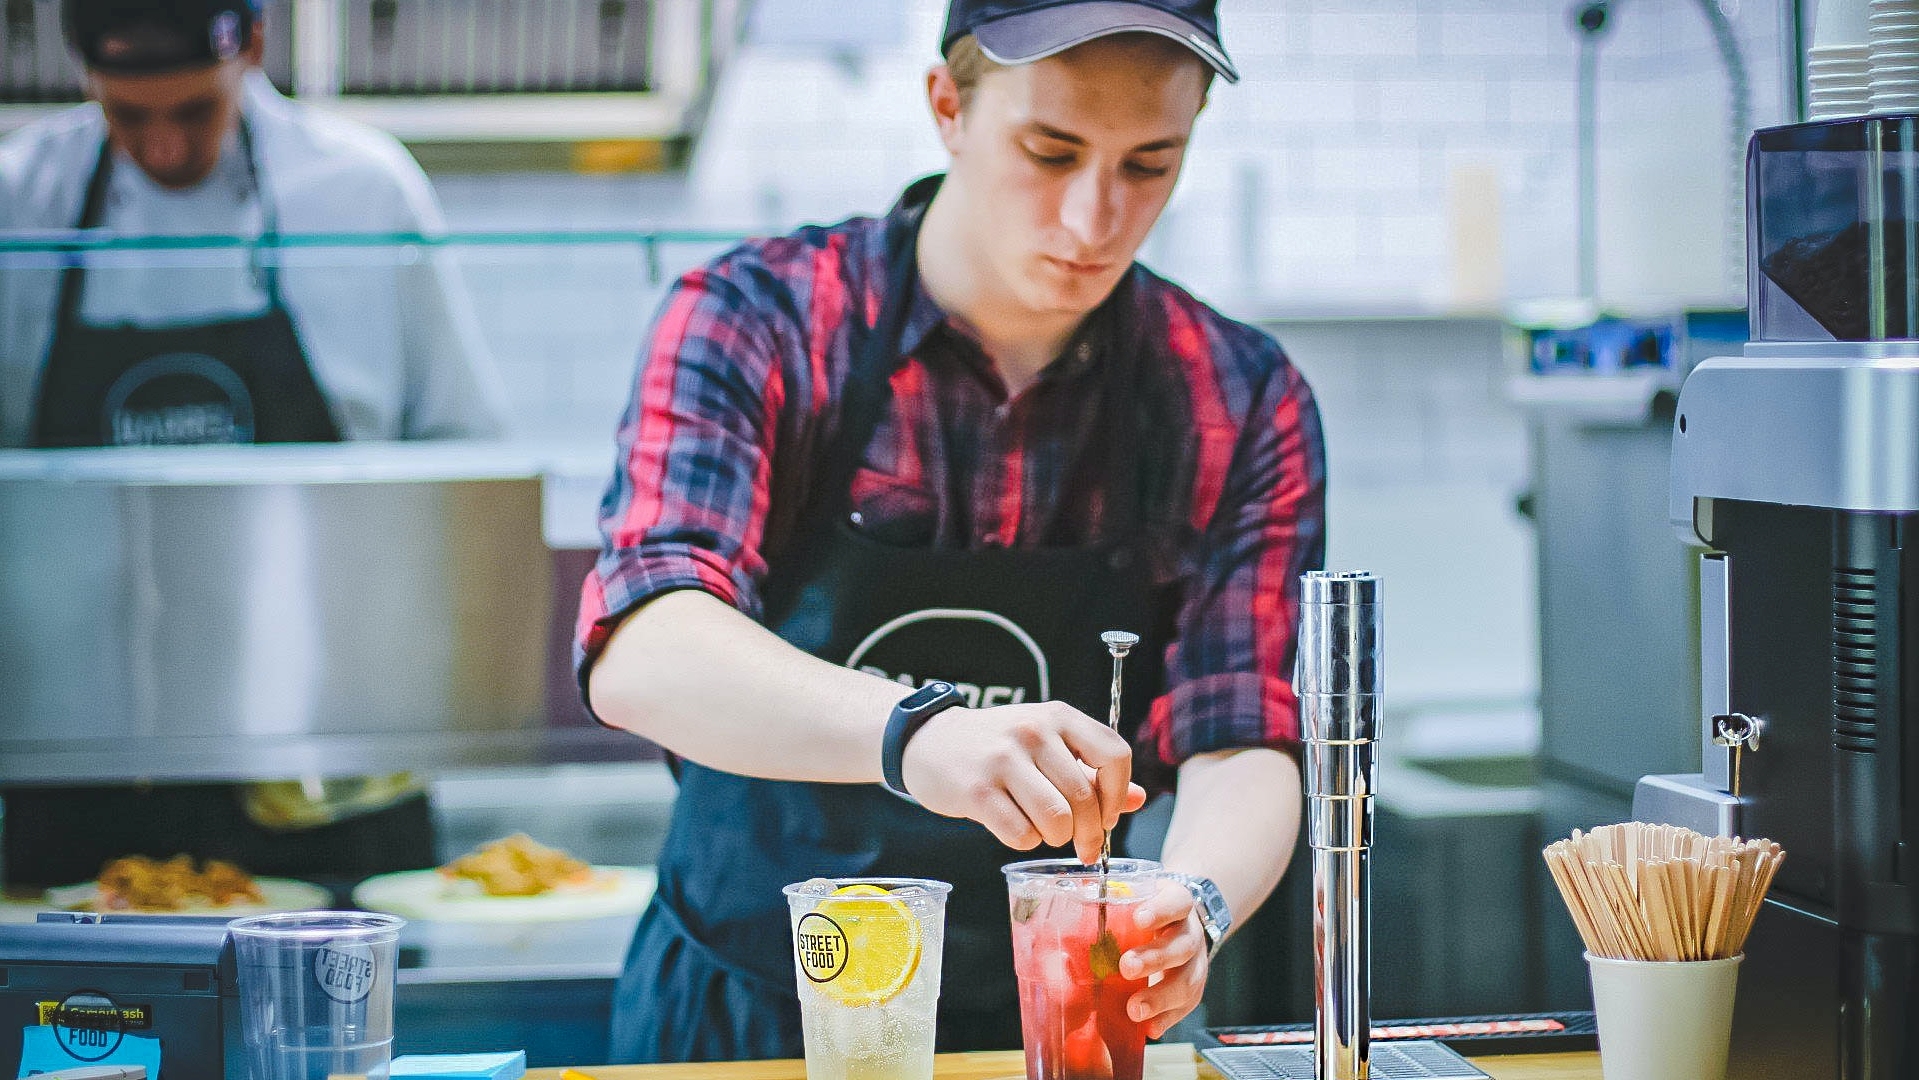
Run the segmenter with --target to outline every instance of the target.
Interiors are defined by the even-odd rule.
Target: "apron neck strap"
[[[1097,325],[1095,347],[1106,350],[1104,421],[1108,432],[1106,467],[1104,474],[1112,535],[1129,540],[1140,531],[1142,520],[1141,506],[1150,444],[1157,445],[1143,398],[1150,384],[1142,369],[1143,337],[1130,312],[1136,308],[1131,293],[1135,284],[1135,273],[1129,269],[1093,317]]]
[[[101,145],[88,181],[80,215],[75,225],[76,230],[83,232],[97,227],[103,215],[112,163],[111,140],[103,134]],[[76,323],[84,283],[85,261],[89,254],[83,250],[72,254],[62,274],[57,316],[60,324]]]
[[[883,260],[888,272],[876,322],[869,327],[859,320],[861,331],[843,393],[838,434],[830,444],[814,503],[815,516],[827,524],[845,513],[851,502],[851,485],[865,449],[884,414],[890,395],[890,378],[903,360],[899,344],[917,286],[917,239],[922,219],[943,177],[933,176],[914,182],[901,197],[902,210],[886,223]]]

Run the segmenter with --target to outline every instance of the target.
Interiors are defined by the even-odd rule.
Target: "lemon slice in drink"
[[[898,996],[912,982],[921,958],[921,928],[918,920],[906,904],[876,885],[856,884],[842,887],[820,902],[816,910],[833,920],[845,937],[845,965],[835,978],[818,984],[818,990],[841,1004],[853,1006],[883,1004]]]

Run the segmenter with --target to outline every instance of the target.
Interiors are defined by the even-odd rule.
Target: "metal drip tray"
[[[1369,1075],[1374,1080],[1491,1080],[1488,1076],[1454,1051],[1437,1042],[1417,1041],[1372,1046]],[[1311,1046],[1261,1047],[1214,1048],[1202,1051],[1202,1055],[1229,1080],[1316,1080],[1313,1064],[1313,1050]]]

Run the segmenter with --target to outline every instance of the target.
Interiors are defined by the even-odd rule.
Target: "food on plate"
[[[522,832],[485,845],[440,868],[439,873],[452,880],[474,882],[486,896],[509,897],[539,896],[563,887],[590,885],[594,879],[594,872],[588,864],[560,850],[541,845]]]
[[[109,861],[100,873],[96,899],[75,907],[105,912],[163,912],[264,903],[264,896],[252,875],[230,863],[211,859],[197,867],[193,857],[183,854],[162,861],[144,856],[129,856]]]

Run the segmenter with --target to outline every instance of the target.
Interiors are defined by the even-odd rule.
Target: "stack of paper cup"
[[[1865,115],[1870,109],[1871,50],[1867,1],[1863,0],[1820,0],[1815,15],[1813,43],[1808,58],[1809,106],[1812,120],[1822,120]]]
[[[1868,28],[1870,52],[1870,110],[1875,114],[1919,112],[1919,0],[1871,0],[1868,12]]]

